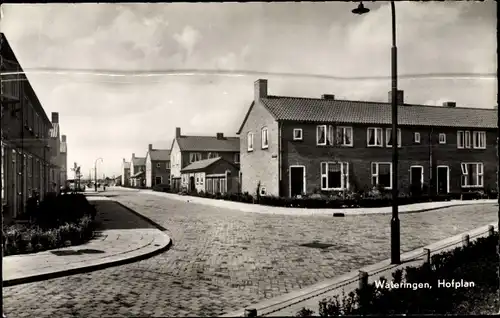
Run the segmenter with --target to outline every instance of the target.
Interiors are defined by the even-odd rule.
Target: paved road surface
[[[12,317],[53,317],[152,316],[215,316],[331,278],[390,257],[389,244],[390,230],[389,225],[390,217],[386,215],[361,216],[341,218],[322,216],[297,216],[256,214],[192,204],[137,192],[116,190],[106,195],[116,194],[115,199],[153,219],[168,229],[174,245],[168,252],[150,259],[132,264],[95,272],[3,289],[5,311]],[[498,207],[491,205],[482,205],[474,207],[453,207],[429,212],[401,215],[402,250],[407,251],[495,221]],[[333,245],[325,249],[299,246],[314,241]]]

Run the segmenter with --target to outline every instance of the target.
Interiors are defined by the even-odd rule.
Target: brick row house
[[[164,184],[169,186],[170,182],[170,150],[164,149],[154,149],[152,144],[148,144],[148,150],[145,161],[146,162],[145,169],[146,187],[150,188],[156,185]]]
[[[289,197],[306,194],[347,190],[369,190],[376,186],[392,189],[392,157],[391,108],[390,100],[386,103],[359,101],[339,100],[333,95],[324,95],[320,98],[304,98],[268,95],[267,79],[255,81],[254,99],[239,129],[241,161],[241,182],[242,192],[255,193],[259,181],[261,194]],[[428,188],[431,194],[444,193],[454,193],[478,189],[485,190],[496,189],[497,153],[497,109],[460,108],[452,101],[439,106],[404,104],[403,91],[398,91],[398,127],[397,142],[399,147],[398,184],[402,193]]]
[[[144,187],[146,184],[145,172],[146,168],[146,158],[144,157],[136,157],[134,152],[132,156],[130,163],[130,185],[133,187]]]
[[[171,169],[171,187],[175,190],[201,191],[212,193],[217,193],[238,192],[240,189],[239,171],[240,153],[239,155],[240,142],[238,137],[227,137],[222,133],[218,133],[214,136],[190,136],[181,134],[181,128],[177,127],[175,137],[172,143],[170,155]]]
[[[42,200],[46,192],[56,191],[54,184],[58,181],[57,174],[65,168],[54,159],[59,157],[57,145],[53,148],[56,137],[52,137],[54,127],[47,115],[17,60],[4,34],[0,33],[1,93],[1,112],[2,186],[2,204],[4,215],[8,220],[24,213],[27,199],[38,192]]]

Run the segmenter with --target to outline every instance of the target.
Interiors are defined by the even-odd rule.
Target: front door
[[[155,177],[155,185],[161,184],[162,182],[162,177]]]
[[[448,192],[449,177],[448,174],[448,167],[444,166],[437,168],[437,193],[440,194],[447,194]]]
[[[423,183],[422,185],[423,167],[415,166],[410,168],[410,173],[411,193],[414,195],[420,195],[422,191]]]
[[[195,190],[195,180],[194,176],[191,176],[189,179],[189,188],[191,192],[194,192]]]
[[[298,195],[302,195],[304,191],[304,186],[305,168],[303,167],[290,167],[290,197],[294,197]]]

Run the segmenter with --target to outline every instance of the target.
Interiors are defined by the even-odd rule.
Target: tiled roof
[[[331,122],[368,124],[391,124],[391,104],[387,103],[341,100],[331,100],[273,96],[262,99],[262,103],[266,107],[276,120],[326,123]],[[438,106],[413,105],[406,104],[398,107],[398,125],[421,126],[458,127],[479,128],[497,128],[497,109],[489,109]]]
[[[170,160],[170,150],[157,149],[153,149],[153,150],[149,152],[150,156],[152,161],[165,161]]]
[[[207,136],[182,136],[176,139],[181,151],[203,151],[226,152],[239,152],[240,148],[239,141],[239,137],[225,137],[222,139],[217,139],[217,137]]]
[[[199,171],[208,168],[208,167],[222,159],[221,157],[217,157],[217,158],[206,159],[194,162],[190,164],[181,170],[181,172]]]
[[[53,128],[50,129],[49,132],[51,138],[57,138],[59,135],[59,124],[57,123],[53,123],[52,126]]]
[[[145,163],[146,159],[145,157],[135,157],[134,159],[133,157],[132,164],[135,166],[143,166],[147,163]]]

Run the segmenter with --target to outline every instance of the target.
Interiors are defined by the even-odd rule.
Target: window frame
[[[267,149],[269,148],[268,129],[267,127],[263,127],[261,130],[261,149]]]
[[[265,196],[267,195],[267,191],[266,187],[260,187],[260,191],[259,195],[261,196]]]
[[[486,132],[484,131],[473,131],[472,138],[472,148],[475,149],[486,149]],[[481,147],[481,142],[479,142],[479,146],[477,143],[476,145],[476,135],[479,139],[481,136],[483,137],[482,140],[483,145]],[[481,140],[477,140],[479,141]]]
[[[414,143],[419,144],[421,143],[421,137],[420,132],[414,132]],[[418,135],[418,139],[417,137]]]
[[[235,153],[233,157],[233,160],[235,164],[239,164],[240,162],[240,155],[239,153]],[[235,159],[238,158],[238,160]]]
[[[383,129],[380,127],[368,127],[367,130],[367,147],[374,147],[379,148],[383,147]],[[370,131],[373,130],[374,132],[375,139],[375,144],[370,145]],[[380,135],[380,138],[376,137]],[[379,132],[380,132],[380,134],[376,133]],[[376,142],[379,141],[379,144]]]
[[[324,124],[322,125],[317,125],[316,128],[316,145],[319,146],[333,146],[335,143],[334,133],[334,129],[333,125],[328,125]],[[320,137],[320,133],[319,135],[320,128],[324,128],[325,134],[325,139],[323,143],[319,143]]]
[[[303,139],[303,129],[301,128],[294,128],[293,131],[293,140],[296,141],[302,141]],[[300,137],[296,137],[296,132],[300,132]]]
[[[390,186],[388,187],[384,187],[385,190],[392,190],[393,184],[393,169],[392,162],[372,162],[371,165],[371,169],[370,173],[371,177],[372,185],[373,186],[379,185],[379,166],[382,165],[389,165],[390,177]],[[376,177],[376,181],[374,185],[373,183],[373,177]],[[376,167],[375,172],[376,170],[375,174],[373,171],[373,167]]]
[[[438,143],[441,144],[446,144],[446,133],[439,133],[438,138]]]
[[[470,131],[465,131],[464,136],[464,145],[466,149],[470,149],[472,144],[471,139],[471,135]]]
[[[461,188],[483,188],[484,186],[484,163],[480,162],[461,162]],[[468,184],[468,180],[471,174],[474,174],[470,171],[469,170],[469,166],[473,166],[475,167],[476,177],[475,183],[474,185],[470,185]]]
[[[248,132],[247,135],[247,150],[248,152],[252,152],[254,149],[253,145],[254,141],[254,136],[253,132]]]
[[[202,154],[199,152],[191,152],[189,155],[189,159],[190,163],[195,163],[193,162],[201,161],[202,159]],[[199,157],[199,158],[197,161],[196,158]]]
[[[339,137],[339,132],[341,132],[341,136],[342,136],[341,140],[338,144],[344,147],[353,147],[353,127],[351,126],[338,126],[336,127],[337,137]],[[346,131],[350,131],[350,143],[346,143],[345,140]]]
[[[457,132],[457,149],[465,149],[465,131],[460,130],[458,131]]]
[[[350,186],[349,173],[349,162],[341,161],[324,161],[320,163],[320,189],[323,191],[339,191],[348,190]],[[328,175],[329,169],[329,165],[336,165],[339,164],[340,166],[341,180],[341,184],[340,188],[331,188],[328,186],[329,182]],[[323,179],[326,179],[326,187],[323,187]],[[323,171],[323,167],[325,164],[325,171]]]
[[[161,166],[161,164],[160,163],[156,163],[156,168],[160,168]]]
[[[392,144],[389,144],[389,137],[392,137],[392,128],[387,128],[385,129],[386,147],[388,148],[392,148]],[[402,144],[402,132],[400,128],[397,128],[397,143],[398,143],[397,147],[400,148],[401,148]]]

